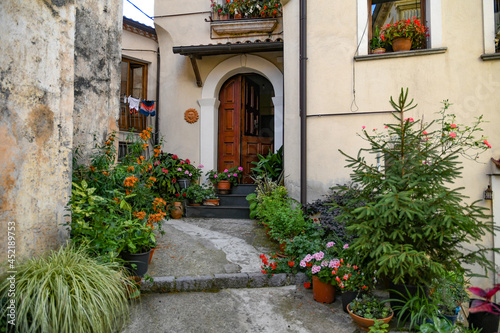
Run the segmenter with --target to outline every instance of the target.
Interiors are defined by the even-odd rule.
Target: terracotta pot
[[[152,258],[156,248],[152,248],[149,256],[149,262],[147,263],[151,264]]]
[[[170,214],[173,219],[179,219],[181,218],[183,214],[182,203],[180,202],[174,202],[174,206],[172,210],[171,208]]]
[[[219,17],[220,20],[227,20],[229,19],[229,15],[227,14],[220,14]]]
[[[372,50],[372,53],[375,54],[381,54],[386,52],[386,49],[384,48],[379,48]]]
[[[217,183],[217,190],[219,194],[230,194],[231,190],[231,182],[227,180],[222,180]]]
[[[411,48],[411,39],[409,38],[395,38],[392,43],[393,51],[397,52],[400,51],[409,51]]]
[[[353,320],[358,326],[361,329],[365,331],[369,331],[369,327],[373,326],[375,321],[372,319],[367,319],[356,315],[350,311],[349,304],[347,307],[348,312]],[[382,319],[378,319],[383,321],[384,323],[388,323],[392,318],[394,314],[393,312],[389,317]]]
[[[203,205],[208,206],[218,206],[220,201],[220,199],[206,199],[203,201]]]
[[[362,291],[342,291],[341,297],[343,310],[346,313],[348,313],[347,309],[347,305],[351,303],[355,298],[364,294],[366,294],[366,292]]]
[[[128,299],[136,299],[140,297],[141,279],[142,281],[141,277],[135,276],[130,276],[132,277],[127,277],[128,280],[131,280],[131,283],[126,285],[127,289],[127,295]]]
[[[271,229],[270,228],[268,224],[266,223],[262,223],[265,229],[265,233],[268,238],[270,238],[270,234],[269,233]]]
[[[313,297],[315,301],[322,303],[333,303],[335,300],[335,287],[332,285],[327,283],[321,282],[317,276],[313,276],[312,278],[313,282]]]
[[[240,13],[235,13],[234,15],[234,19],[242,19],[242,14]]]

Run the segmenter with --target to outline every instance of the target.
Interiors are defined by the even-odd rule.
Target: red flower
[[[179,197],[181,195],[178,193],[176,193],[176,197]]]
[[[184,196],[182,197],[186,197],[186,193],[181,194]]]
[[[295,263],[294,261],[288,261],[288,265],[291,267],[293,267]]]
[[[173,178],[172,181],[172,183],[176,183],[176,178]]]
[[[177,161],[178,157],[177,155],[173,155],[172,157],[175,161],[176,159]]]
[[[307,290],[308,289],[311,287],[311,283],[309,282],[304,282],[304,286]]]
[[[261,270],[261,273],[266,274],[268,272],[265,270]]]
[[[190,160],[188,159],[187,159],[184,161],[188,164],[190,164]]]

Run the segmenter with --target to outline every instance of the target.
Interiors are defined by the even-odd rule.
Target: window
[[[400,20],[406,20],[411,19],[414,17],[422,22],[422,24],[426,25],[425,12],[425,0],[368,0],[369,7],[368,18],[368,40],[371,39],[375,31],[379,31],[388,24],[392,24]]]
[[[500,51],[499,43],[500,35],[500,0],[494,0],[494,14],[495,34],[495,52],[499,53]]]
[[[130,109],[130,105],[128,101],[128,96],[140,100],[147,99],[147,64],[124,58],[121,63],[121,84],[120,93],[121,99],[120,106],[119,129],[122,131],[132,131],[139,132],[147,128],[148,126],[147,122],[149,118],[138,112],[138,110]]]

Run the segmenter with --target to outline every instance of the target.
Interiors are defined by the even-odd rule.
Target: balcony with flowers
[[[274,33],[281,24],[282,10],[282,6],[280,0],[211,0],[211,39],[226,38],[251,37],[280,35],[281,38],[281,33]]]

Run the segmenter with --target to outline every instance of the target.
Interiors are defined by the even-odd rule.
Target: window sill
[[[447,52],[447,47],[442,47],[440,48],[425,49],[417,50],[406,51],[396,52],[390,52],[379,54],[374,54],[355,56],[354,59],[356,61],[364,61],[373,60],[388,59],[397,58],[410,57],[428,55],[439,54]]]
[[[500,53],[492,53],[488,54],[485,54],[481,55],[481,59],[484,61],[495,60],[500,60]]]

